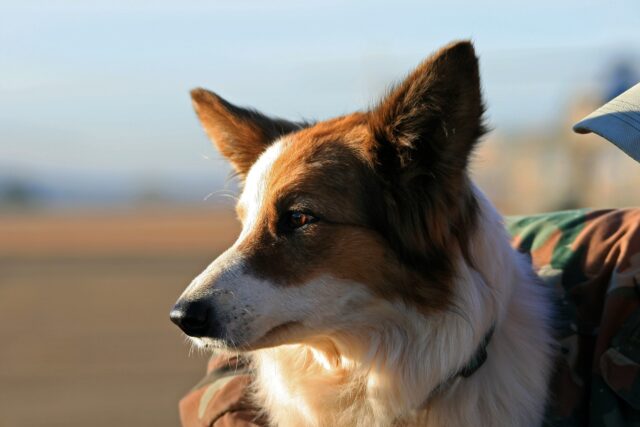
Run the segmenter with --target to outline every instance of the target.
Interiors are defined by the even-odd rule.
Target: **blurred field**
[[[169,309],[188,281],[233,240],[238,227],[229,210],[169,211],[157,209],[134,213],[92,213],[65,215],[6,215],[0,217],[0,420],[0,426],[116,426],[133,425],[174,426],[178,424],[177,400],[204,374],[205,355],[189,354],[189,346],[168,319]]]

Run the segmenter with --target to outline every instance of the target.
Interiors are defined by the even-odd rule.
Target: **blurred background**
[[[403,0],[385,3],[373,0],[312,2],[243,0],[233,1],[144,1],[0,0],[0,426],[177,425],[177,402],[204,372],[206,356],[193,352],[168,318],[168,310],[187,283],[233,240],[238,229],[232,207],[237,184],[228,178],[230,169],[206,139],[192,111],[187,90],[197,86],[208,87],[233,102],[287,118],[323,119],[369,107],[391,82],[397,81],[432,51],[454,39],[473,38],[480,57],[488,121],[493,130],[485,139],[472,166],[477,182],[505,214],[522,214],[578,207],[616,207],[640,205],[640,166],[600,137],[573,135],[571,125],[596,107],[640,80],[640,4],[636,1],[542,1],[525,3],[506,1],[433,3]]]

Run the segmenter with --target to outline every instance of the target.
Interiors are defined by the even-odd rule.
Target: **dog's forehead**
[[[323,210],[340,210],[345,218],[352,221],[360,220],[362,215],[354,205],[362,205],[360,198],[364,197],[355,190],[367,185],[363,182],[370,180],[369,167],[370,161],[368,157],[370,134],[362,115],[351,115],[320,123],[276,140],[264,151],[250,169],[247,175],[244,187],[237,206],[238,212],[243,221],[243,233],[249,233],[264,222],[265,215],[272,217],[280,203],[285,204],[301,196],[307,203],[321,205]]]
[[[352,115],[323,122],[284,137],[271,144],[261,155],[251,168],[245,182],[245,191],[248,197],[263,193],[266,188],[273,188],[288,184],[300,184],[307,179],[317,181],[323,174],[332,175],[343,172],[348,172],[348,167],[360,162],[366,159],[369,146],[370,134],[368,127],[364,125],[361,115]]]

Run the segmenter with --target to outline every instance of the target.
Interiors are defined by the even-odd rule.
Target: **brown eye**
[[[281,223],[283,228],[287,231],[292,231],[298,229],[318,220],[311,214],[299,211],[288,211],[283,217]]]

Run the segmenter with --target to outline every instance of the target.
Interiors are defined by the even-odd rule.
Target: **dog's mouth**
[[[288,321],[271,328],[258,338],[247,342],[237,342],[229,338],[217,338],[207,337],[191,338],[195,343],[199,347],[212,350],[219,350],[235,352],[245,352],[287,344],[291,344],[300,334],[303,329],[302,323],[297,321]]]
[[[258,339],[251,344],[251,350],[254,350],[262,348],[273,347],[285,344],[290,344],[292,339],[298,334],[299,334],[302,328],[302,324],[297,321],[289,321],[281,324],[270,329]]]

